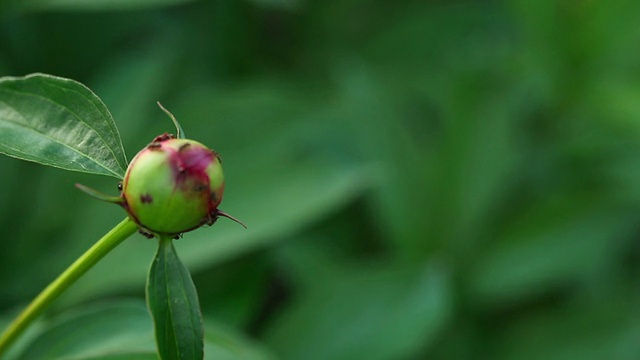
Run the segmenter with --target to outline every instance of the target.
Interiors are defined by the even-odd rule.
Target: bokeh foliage
[[[118,124],[129,158],[159,133],[172,130],[172,125],[154,103],[158,99],[177,116],[189,136],[213,147],[222,157],[228,186],[221,208],[248,223],[249,231],[223,219],[213,227],[189,233],[175,245],[193,273],[205,316],[209,355],[221,358],[342,359],[637,359],[640,355],[640,246],[640,52],[640,3],[633,1],[364,1],[262,0],[168,1],[15,0],[0,4],[0,76],[43,72],[79,80],[102,97]],[[72,186],[76,181],[115,194],[115,181],[52,169],[4,157],[0,159],[0,307],[6,320],[85,249],[125,215],[122,210],[83,195]],[[149,351],[151,335],[139,331],[140,342],[130,342],[116,320],[135,322],[143,296],[144,278],[156,245],[137,235],[121,246],[71,289],[38,327],[45,334],[37,341],[55,341],[56,329],[103,321],[106,326],[91,330],[130,351]]]

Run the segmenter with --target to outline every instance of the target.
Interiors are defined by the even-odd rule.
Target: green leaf
[[[93,92],[83,85],[73,80],[42,74],[33,74],[21,78],[11,77],[0,78],[0,153],[21,159],[68,170],[123,178],[127,165],[124,149],[117,128],[107,108]]]
[[[20,346],[14,346],[6,356],[6,360],[46,360],[60,359],[71,360],[156,360],[158,357],[154,340],[152,320],[145,304],[137,299],[128,299],[74,308],[50,319],[44,319],[29,329],[29,335],[20,339]],[[214,319],[208,319],[204,346],[206,355],[205,359],[248,360],[270,360],[274,358],[268,350],[261,345],[245,337],[235,329],[221,325]],[[0,318],[0,325],[4,323]]]
[[[154,322],[157,346],[160,357],[165,360],[179,359],[183,360],[192,359],[203,359],[204,337],[204,331],[196,289],[187,269],[178,258],[171,237],[162,237],[159,241],[159,247],[149,273],[147,287],[147,300]]]
[[[286,314],[281,315],[269,331],[266,339],[283,359],[365,359],[372,360],[420,358],[412,355],[434,344],[452,318],[452,292],[450,276],[447,269],[439,264],[431,264],[417,268],[406,268],[370,263],[365,265],[329,266],[321,270],[328,272],[304,283],[309,288],[299,293]],[[318,264],[308,260],[307,272],[317,268]]]
[[[246,337],[235,329],[229,327],[211,318],[205,318],[205,359],[211,359],[218,360],[222,359],[229,360],[274,360],[277,358],[267,348]]]
[[[503,238],[498,238],[496,243],[486,247],[477,253],[473,263],[469,264],[468,289],[476,305],[492,306],[496,304],[515,303],[551,292],[565,284],[570,284],[605,272],[607,267],[616,262],[616,256],[625,251],[625,239],[631,237],[635,226],[635,215],[631,214],[627,215],[597,200],[588,201],[582,193],[571,197],[566,193],[562,196],[547,195],[547,199],[531,206],[526,212],[515,219],[505,232],[507,236]]]
[[[143,304],[137,301],[125,301],[117,303],[108,303],[70,311],[46,324],[42,324],[43,330],[28,346],[18,359],[59,359],[63,358],[84,359],[156,359],[157,355],[154,348],[151,322],[148,313]]]
[[[532,360],[536,359],[557,360],[579,359],[584,360],[610,359],[623,360],[639,359],[640,354],[640,323],[636,320],[640,314],[640,307],[637,298],[629,295],[626,291],[619,292],[615,290],[608,294],[602,294],[602,298],[597,302],[589,303],[582,301],[569,301],[565,304],[550,309],[530,310],[524,314],[520,314],[516,321],[512,322],[507,331],[497,332],[492,341],[497,345],[497,351],[489,358],[499,360]]]

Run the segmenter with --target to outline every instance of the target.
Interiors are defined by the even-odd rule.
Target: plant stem
[[[35,319],[60,295],[101,259],[108,253],[137,230],[137,225],[127,217],[99,240],[72,264],[40,293],[18,316],[0,336],[0,357],[13,342],[26,328]]]

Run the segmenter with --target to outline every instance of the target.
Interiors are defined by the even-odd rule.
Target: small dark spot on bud
[[[208,187],[204,184],[197,184],[196,186],[195,184],[194,190],[197,192],[201,192],[206,190],[207,188]]]
[[[183,238],[183,234],[181,233],[176,235],[172,238],[177,240],[179,239],[182,239]]]
[[[144,194],[140,196],[140,200],[143,204],[152,203],[153,201],[153,199],[151,195],[149,194]]]
[[[186,143],[182,145],[181,145],[179,149],[179,151],[183,151],[187,148],[191,146],[191,144],[190,143]]]
[[[212,202],[216,203],[218,202],[218,198],[215,192],[213,192],[212,194],[211,192],[210,198]]]
[[[158,142],[154,142],[150,144],[147,147],[147,148],[152,150],[159,149],[161,146],[162,145]]]
[[[122,181],[120,181],[117,186],[119,191],[122,191],[123,189],[123,185]]]
[[[153,139],[152,143],[156,143],[161,142],[175,138],[174,135],[166,133],[159,135]]]

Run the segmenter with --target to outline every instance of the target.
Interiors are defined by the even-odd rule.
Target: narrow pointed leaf
[[[180,124],[172,113],[170,112],[158,101],[157,103],[161,110],[165,112],[170,118],[174,124],[176,128],[176,138],[181,139],[185,139],[186,137],[185,133]]]
[[[162,237],[159,241],[158,251],[150,269],[147,284],[147,302],[154,321],[156,341],[160,358],[164,360],[188,360],[203,359],[204,337],[203,323],[196,290],[188,271],[177,256],[172,239],[167,237]]]
[[[96,190],[81,184],[77,183],[75,185],[78,189],[95,198],[100,200],[117,204],[124,204],[124,198],[120,196],[110,196],[102,193]]]
[[[0,153],[21,159],[68,170],[105,175],[122,178],[127,168],[127,163],[120,136],[112,117],[104,104],[93,92],[83,85],[73,80],[42,74],[34,74],[23,77],[0,77]]]

